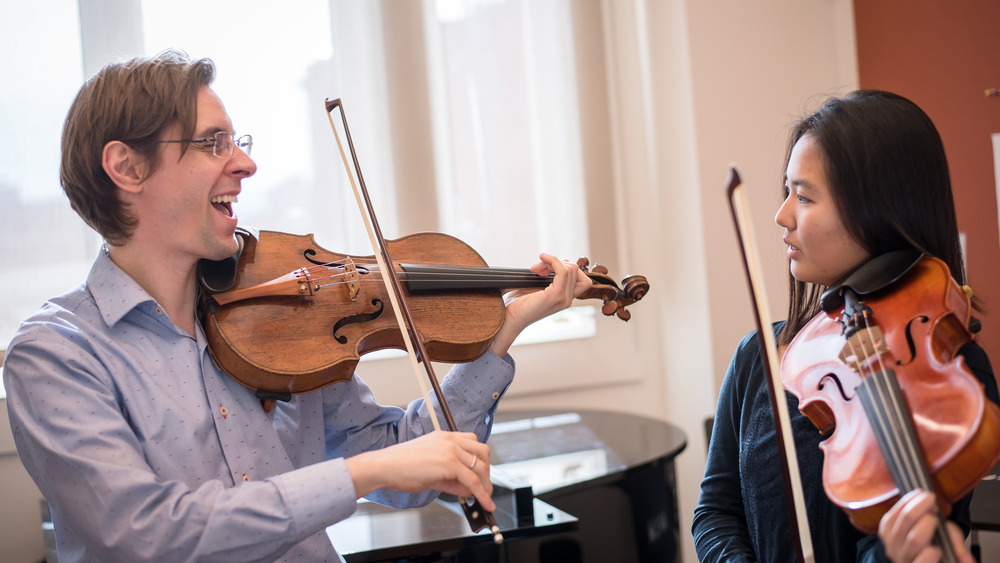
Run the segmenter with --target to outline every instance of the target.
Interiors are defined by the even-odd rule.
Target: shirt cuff
[[[492,352],[488,350],[483,356],[469,363],[455,365],[442,383],[457,423],[460,429],[487,433],[479,437],[484,440],[488,436],[489,424],[501,399],[513,381],[515,370],[514,359],[508,354],[502,359]],[[452,400],[460,396],[462,400]]]
[[[277,486],[285,502],[300,538],[305,538],[323,529],[352,515],[357,509],[357,498],[353,482],[345,460],[342,457],[318,463],[276,476],[269,479]]]
[[[488,351],[483,355],[472,362],[455,365],[446,379],[455,378],[463,383],[457,386],[460,391],[471,404],[478,405],[484,405],[495,404],[503,395],[512,382],[515,374],[514,359],[508,354],[502,359],[492,352]]]

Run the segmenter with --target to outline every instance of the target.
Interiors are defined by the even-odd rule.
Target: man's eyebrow
[[[225,131],[227,130],[217,126],[210,126],[212,127],[207,127],[200,132],[194,135],[194,138],[198,139],[203,138],[213,139],[215,134],[221,131]]]

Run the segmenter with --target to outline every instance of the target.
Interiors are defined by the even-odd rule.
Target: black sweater
[[[732,561],[794,562],[797,539],[793,537],[769,395],[757,335],[754,331],[741,341],[729,367],[720,392],[699,503],[695,511],[692,528],[697,554],[701,562]],[[878,536],[864,534],[852,526],[844,512],[826,498],[822,482],[823,452],[818,448],[822,437],[809,419],[798,412],[796,397],[785,391],[796,447],[816,562],[887,561]],[[985,386],[987,397],[995,403],[1000,403],[996,382],[986,353],[976,343],[968,343],[960,351],[971,370]],[[953,504],[951,518],[968,534],[970,495]],[[783,323],[776,323],[776,332]]]

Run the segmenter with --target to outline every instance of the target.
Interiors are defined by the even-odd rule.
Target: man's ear
[[[120,141],[110,141],[104,147],[102,153],[102,167],[111,179],[117,186],[130,193],[140,193],[142,189],[142,178],[143,168],[140,163],[140,159],[135,151],[126,144]]]

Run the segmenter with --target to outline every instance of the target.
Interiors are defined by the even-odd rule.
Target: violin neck
[[[424,265],[414,264],[399,264],[403,273],[400,277],[410,292],[459,290],[468,289],[494,289],[543,288],[551,283],[552,276],[540,276],[528,269]]]

